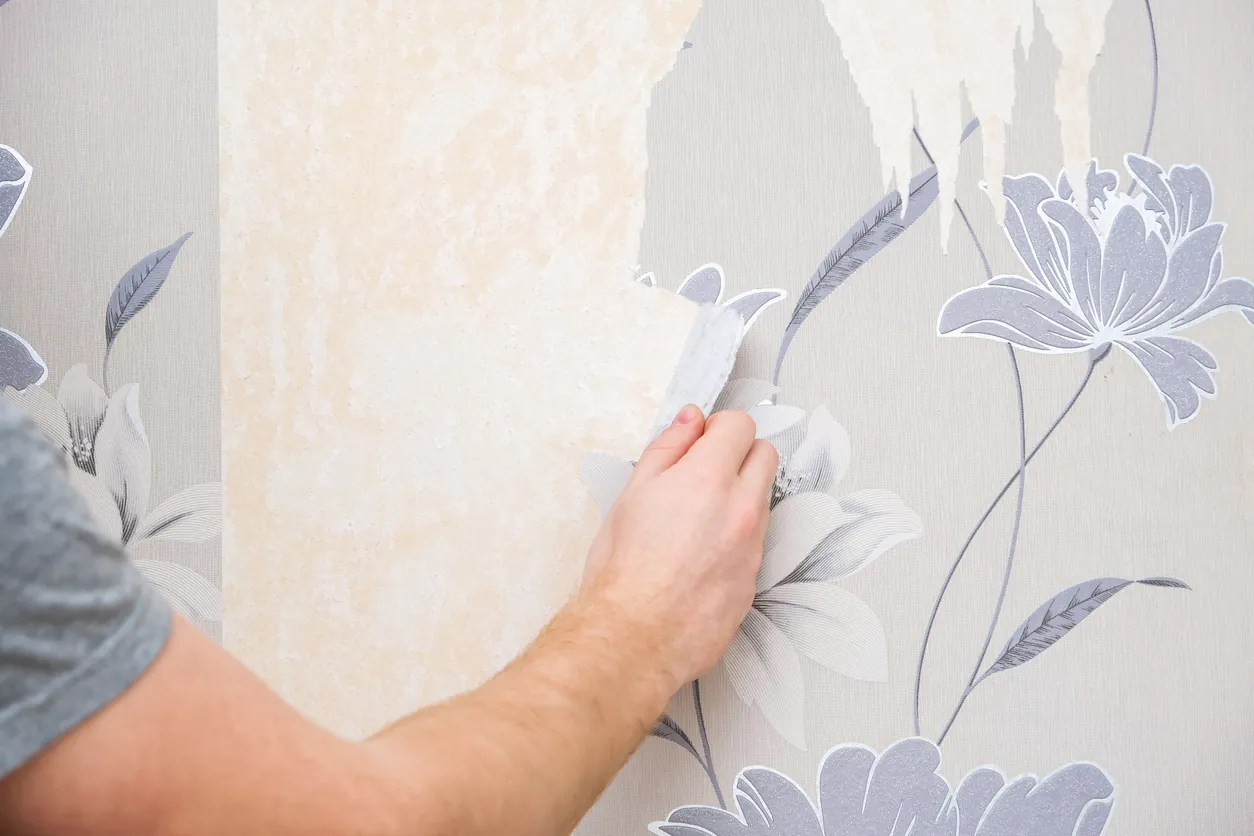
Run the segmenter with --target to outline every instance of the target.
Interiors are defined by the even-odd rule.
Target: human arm
[[[568,832],[642,739],[674,690],[713,665],[751,602],[777,457],[767,443],[754,441],[752,421],[740,413],[723,413],[706,422],[690,410],[643,454],[633,477],[595,539],[582,589],[521,656],[481,688],[409,716],[364,743],[345,742],[307,722],[224,651],[179,619],[152,667],[115,700],[0,784],[0,830],[22,834],[329,834],[548,834]]]

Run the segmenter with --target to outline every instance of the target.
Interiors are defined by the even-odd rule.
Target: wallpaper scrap
[[[345,735],[366,735],[408,711],[475,685],[516,654],[573,589],[597,518],[577,478],[581,451],[600,448],[630,458],[642,447],[697,314],[696,305],[631,282],[643,212],[646,112],[653,87],[679,56],[697,0],[658,0],[629,4],[567,0],[497,4],[493,16],[454,0],[410,4],[341,3],[322,16],[296,0],[267,4],[225,0],[220,4],[224,379],[226,503],[224,590],[225,644],[307,715]]]
[[[997,214],[1002,212],[1001,180],[1005,170],[1006,129],[1011,120],[1016,91],[1016,47],[1025,60],[1033,39],[1037,6],[1061,58],[1055,89],[1056,114],[1060,120],[1064,157],[1074,179],[1090,156],[1088,79],[1103,45],[1105,21],[1112,0],[964,0],[930,4],[907,0],[868,3],[857,0],[822,0],[828,20],[839,35],[843,54],[868,110],[882,162],[884,187],[894,180],[904,202],[908,202],[913,134],[925,136],[938,160],[940,202],[938,208],[942,245],[946,247],[954,210],[964,90],[972,112],[982,125],[984,181]]]

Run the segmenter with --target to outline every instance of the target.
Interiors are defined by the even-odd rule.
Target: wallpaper
[[[763,312],[747,333],[727,404],[771,412],[767,431],[784,458],[754,606],[719,669],[680,692],[650,739],[584,823],[581,833],[731,834],[1084,834],[1245,832],[1252,811],[1238,780],[1249,738],[1254,679],[1242,657],[1252,628],[1243,601],[1250,587],[1254,299],[1246,191],[1253,165],[1231,137],[1251,127],[1237,104],[1252,93],[1236,32],[1251,32],[1254,14],[1236,3],[1030,3],[878,4],[707,2],[694,21],[674,70],[657,86],[649,114],[649,184],[640,259],[660,287],[680,289],[693,264],[718,264],[730,295],[765,286],[788,294]]]
[[[197,2],[95,4],[62,0],[14,0],[0,7],[0,316],[0,390],[32,412],[40,425],[66,455],[70,474],[102,528],[127,545],[132,560],[184,615],[213,636],[220,634],[220,558],[218,250],[214,8]]]
[[[1254,724],[1249,595],[1254,586],[1254,271],[1249,42],[1254,9],[1236,0],[882,0],[693,0],[370,3],[0,1],[0,385],[59,445],[92,512],[172,601],[310,717],[346,736],[365,736],[403,713],[480,683],[521,648],[574,588],[588,540],[681,381],[702,371],[689,352],[714,311],[734,310],[745,326],[734,369],[714,409],[748,409],[782,456],[755,602],[718,668],[685,688],[578,830],[581,834],[1061,836],[1247,832],[1254,808],[1243,781]]]

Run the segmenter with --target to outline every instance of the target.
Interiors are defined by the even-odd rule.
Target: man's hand
[[[607,516],[591,548],[580,597],[594,607],[601,603],[617,613],[623,627],[652,646],[674,689],[708,671],[717,662],[752,603],[755,577],[761,560],[770,493],[778,465],[778,455],[771,443],[755,439],[755,422],[744,412],[720,412],[706,421],[697,407],[689,405],[642,454],[631,480]]]
[[[754,422],[744,413],[718,413],[707,422],[692,406],[643,453],[633,477],[596,537],[581,591],[520,657],[482,687],[440,705],[423,708],[363,743],[340,740],[300,716],[228,654],[177,616],[164,651],[133,686],[0,784],[0,832],[59,836],[261,834],[268,836],[389,836],[393,834],[550,836],[569,832],[648,732],[676,688],[713,666],[751,604],[777,457],[772,447],[754,439]]]

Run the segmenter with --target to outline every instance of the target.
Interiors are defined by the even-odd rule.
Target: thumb
[[[680,460],[703,433],[705,421],[700,409],[689,403],[680,410],[671,426],[665,430],[645,449],[635,467],[633,478],[654,476],[668,469]]]

